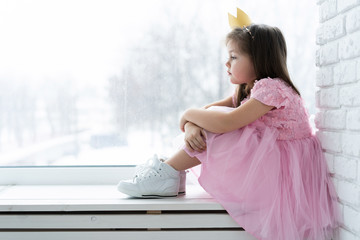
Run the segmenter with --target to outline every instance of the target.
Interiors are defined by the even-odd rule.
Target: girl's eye
[[[237,58],[235,56],[231,56],[232,61],[233,60]]]

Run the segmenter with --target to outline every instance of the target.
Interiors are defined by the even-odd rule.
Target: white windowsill
[[[136,240],[149,238],[162,240],[169,239],[179,240],[184,238],[191,239],[201,239],[216,240],[220,239],[235,240],[256,240],[253,236],[243,230],[225,211],[222,206],[218,203],[197,184],[187,184],[186,194],[175,198],[157,199],[139,199],[129,197],[117,191],[116,185],[0,185],[0,239],[18,240],[23,239],[31,240],[46,239],[60,240],[69,239],[103,240],[122,239]]]
[[[222,206],[218,203],[198,185],[187,185],[187,194],[175,198],[157,199],[142,199],[132,198],[117,191],[116,185],[15,185],[13,186],[0,186],[0,212],[30,212],[34,211],[38,212],[49,211],[120,211],[177,210],[224,210]]]

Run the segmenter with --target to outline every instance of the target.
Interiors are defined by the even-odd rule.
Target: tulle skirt
[[[201,173],[198,180],[202,187],[223,206],[235,221],[248,232],[260,240],[321,240],[330,239],[341,221],[337,201],[337,197],[318,138],[314,135],[307,138],[295,140],[277,140],[278,130],[267,127],[257,120],[250,125],[234,131],[222,134],[206,133],[207,150],[201,153],[188,151],[184,146],[185,151],[192,157],[197,157],[201,163]]]

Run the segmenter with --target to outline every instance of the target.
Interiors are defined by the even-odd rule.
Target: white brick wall
[[[323,150],[339,197],[339,202],[344,219],[344,223],[337,233],[336,240],[360,240],[360,0],[317,0],[319,8],[319,26],[317,32],[316,40],[318,47],[316,54],[317,75],[316,84],[319,89],[316,93],[316,103],[317,111],[315,119],[315,123],[318,130],[317,135],[322,143]]]

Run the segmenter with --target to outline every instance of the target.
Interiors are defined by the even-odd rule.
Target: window
[[[179,135],[178,120],[183,110],[192,106],[202,106],[232,93],[232,87],[227,79],[224,63],[227,55],[223,40],[228,31],[227,12],[235,14],[239,1],[219,0],[210,1],[200,0],[153,1],[81,0],[50,1],[2,0],[0,6],[0,165],[4,167],[33,166],[109,166],[135,165],[144,161],[155,153],[170,155],[174,148],[173,140]],[[316,6],[311,0],[291,2],[285,0],[271,1],[263,0],[255,4],[251,1],[241,3],[241,8],[248,12],[254,22],[278,26],[284,33],[288,46],[288,67],[294,82],[301,92],[311,114],[315,112],[314,102],[315,84],[315,31],[317,20]]]

